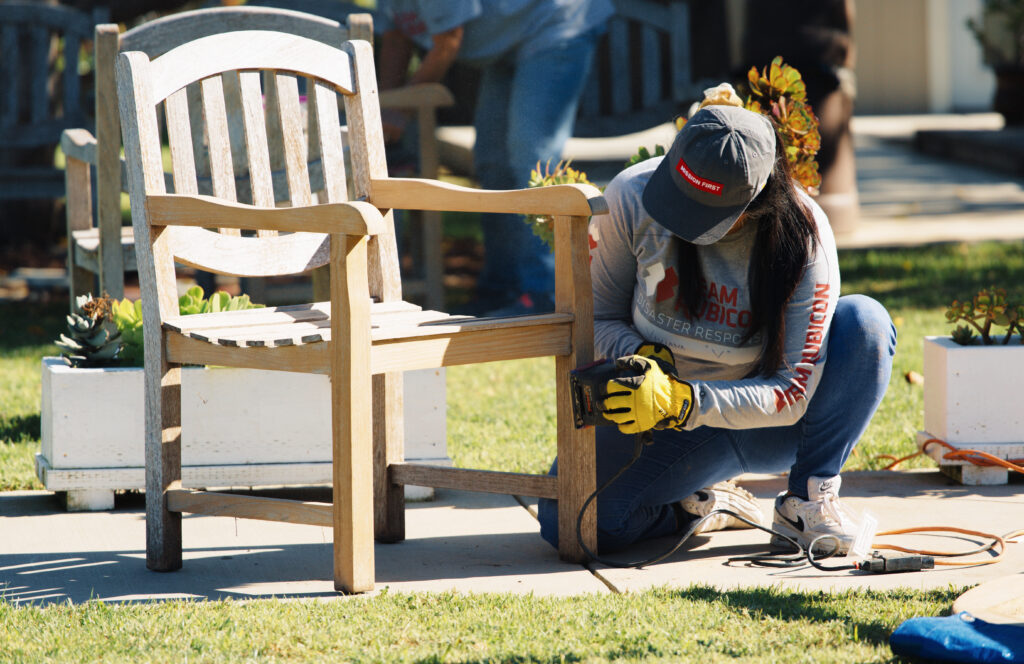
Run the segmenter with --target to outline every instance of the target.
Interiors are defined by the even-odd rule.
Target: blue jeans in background
[[[732,479],[746,472],[765,473],[789,471],[789,491],[806,499],[808,477],[837,475],[870,421],[888,386],[896,343],[896,331],[885,308],[867,296],[855,295],[840,297],[830,327],[824,373],[802,419],[793,425],[739,430],[699,427],[691,431],[653,431],[654,442],[644,447],[640,460],[597,498],[598,547],[603,552],[618,550],[639,540],[672,534],[679,528],[671,504],[717,482]],[[597,480],[598,487],[631,459],[635,437],[620,433],[614,425],[597,427],[596,446]],[[538,510],[542,537],[556,547],[558,542],[557,501],[541,498]],[[557,473],[557,458],[550,473]]]
[[[483,68],[474,120],[475,129],[474,164],[479,185],[485,189],[509,189],[525,187],[536,164],[558,163],[565,143],[572,133],[578,103],[592,59],[598,33],[593,31],[520,59],[512,52]],[[523,293],[542,294],[550,300],[554,290],[554,258],[545,243],[536,236],[519,215],[502,214],[482,216],[485,262],[478,284],[478,298],[493,301],[493,308],[503,307]]]

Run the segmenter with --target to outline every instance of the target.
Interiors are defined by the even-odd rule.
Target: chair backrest
[[[688,2],[658,2],[654,0],[614,0],[616,14],[609,20],[607,32],[601,38],[580,104],[575,129],[576,136],[612,136],[644,130],[672,119],[693,96]]]
[[[17,165],[15,151],[56,146],[64,129],[91,125],[90,103],[93,90],[87,79],[92,72],[80,73],[78,65],[81,47],[91,39],[94,26],[107,20],[108,14],[104,8],[86,12],[63,6],[49,6],[36,2],[0,3],[0,101],[0,168]],[[52,176],[40,191],[26,190],[26,182],[6,183],[0,180],[0,198],[57,197],[63,192],[63,177],[55,169]],[[50,85],[55,83],[55,91],[51,93]]]
[[[144,265],[140,246],[140,269],[156,275],[156,292],[147,292],[143,275],[143,298],[155,297],[166,315],[176,315],[175,261],[213,272],[243,276],[269,276],[304,272],[328,263],[329,243],[327,236],[310,233],[294,233],[277,236],[235,237],[196,227],[151,226],[146,197],[166,193],[158,112],[163,109],[175,193],[198,194],[199,189],[188,96],[189,85],[199,84],[202,113],[206,123],[213,197],[235,202],[233,154],[228,133],[229,122],[224,101],[226,90],[234,88],[240,97],[243,143],[253,205],[264,208],[279,207],[274,200],[267,126],[269,114],[278,115],[282,133],[288,198],[292,206],[307,206],[314,202],[306,156],[298,79],[308,80],[310,114],[316,118],[318,148],[322,156],[324,188],[319,202],[330,203],[370,198],[370,179],[387,177],[371,44],[354,40],[339,48],[297,35],[271,31],[237,31],[200,38],[170,50],[151,61],[143,52],[124,52],[118,57],[118,90],[137,244],[146,241],[154,265]],[[393,228],[371,241],[371,294],[385,300],[401,298]],[[347,190],[337,95],[344,95],[352,169],[352,191]],[[270,80],[278,93],[276,103],[264,112],[264,96]]]
[[[369,14],[351,14],[345,23],[292,10],[249,7],[219,7],[178,13],[144,23],[122,33],[115,24],[96,27],[96,80],[97,194],[99,222],[105,277],[101,282],[115,283],[123,272],[120,247],[120,195],[127,187],[120,166],[121,133],[115,77],[116,58],[119,52],[140,51],[154,58],[195,39],[222,33],[245,30],[265,30],[295,34],[338,48],[348,39],[373,40],[372,20]],[[194,157],[199,175],[199,192],[213,193],[200,90],[198,82],[187,88]],[[272,183],[277,201],[288,200],[281,127],[276,112],[276,79],[270,77],[267,93],[270,123],[268,129],[271,143],[270,158],[275,177]],[[236,175],[244,176],[246,166],[239,91],[234,77],[226,80],[225,99],[229,143],[233,156],[233,168]],[[314,162],[313,181],[320,185],[323,180],[317,160],[316,117],[308,116],[306,156]],[[252,201],[251,184],[246,177],[239,177],[235,193],[244,201]]]

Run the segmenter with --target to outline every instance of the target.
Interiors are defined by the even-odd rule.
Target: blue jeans
[[[793,425],[740,430],[700,427],[690,431],[655,430],[653,443],[644,447],[641,458],[597,499],[598,547],[603,551],[617,550],[639,540],[672,534],[678,527],[672,505],[700,489],[747,472],[771,473],[789,470],[789,491],[806,499],[808,477],[837,475],[877,409],[888,386],[896,343],[896,331],[884,307],[864,295],[841,296],[830,326],[827,356],[823,375],[802,419]],[[597,427],[596,446],[597,482],[599,486],[632,458],[634,436],[621,434],[615,426]],[[538,510],[542,537],[557,547],[557,501],[541,498]],[[557,473],[557,458],[550,473]]]
[[[572,133],[578,103],[592,59],[597,37],[597,32],[583,35],[518,60],[513,52],[486,66],[482,72],[474,120],[475,129],[474,162],[479,183],[483,189],[509,189],[526,187],[531,172],[538,162],[543,166],[549,159],[553,165],[559,160],[565,143]],[[554,294],[554,258],[545,243],[536,236],[519,215],[486,215],[482,218],[485,262],[478,284],[479,297],[496,298],[495,309],[524,292]]]

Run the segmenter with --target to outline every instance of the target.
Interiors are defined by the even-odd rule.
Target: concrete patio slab
[[[976,617],[991,623],[1010,624],[1024,627],[1024,574],[1017,574],[1012,576],[1000,577],[986,582],[970,590],[955,601],[953,607],[953,613],[966,611]]]
[[[145,601],[178,598],[210,599],[276,597],[338,597],[332,588],[331,530],[320,527],[188,514],[183,521],[184,565],[177,573],[156,573],[145,569],[145,529],[143,500],[137,495],[120,496],[115,510],[109,512],[65,513],[53,494],[46,492],[0,493],[0,593],[15,604],[103,601]],[[376,590],[509,592],[557,595],[610,592],[605,585],[581,566],[564,564],[540,538],[538,522],[511,497],[440,490],[437,501],[407,504],[407,540],[399,544],[376,545]],[[307,499],[329,500],[325,489]]]
[[[807,590],[883,589],[901,587],[925,589],[975,585],[995,578],[1024,572],[1024,545],[1009,544],[1006,556],[996,564],[965,567],[942,567],[917,573],[873,574],[857,571],[822,572],[808,565],[790,569],[774,569],[727,562],[727,558],[767,551],[768,534],[754,530],[730,530],[701,536],[665,561],[643,569],[616,569],[596,564],[594,570],[619,592],[636,591],[658,586],[684,587],[697,582],[723,589],[771,586]],[[961,486],[934,470],[888,471],[843,473],[842,502],[854,510],[871,512],[879,521],[879,531],[920,526],[952,526],[1000,535],[1024,527],[1024,482],[1019,476],[1004,486]],[[949,551],[966,551],[974,548],[984,540],[958,535],[917,534],[878,538],[874,541],[910,547]],[[786,487],[784,476],[748,476],[738,481],[757,497],[767,518],[771,515],[774,497]],[[628,556],[640,559],[664,550],[673,542],[667,538],[630,551]],[[823,560],[824,565],[843,564],[845,559]]]

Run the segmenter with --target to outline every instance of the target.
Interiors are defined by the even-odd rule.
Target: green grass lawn
[[[0,662],[275,662],[279,661],[412,662],[681,662],[891,662],[888,636],[899,623],[913,616],[942,614],[962,590],[806,593],[767,589],[725,591],[695,587],[686,589],[657,589],[635,594],[545,598],[506,594],[391,594],[340,601],[169,602],[152,604],[59,606],[14,608],[0,602]]]
[[[330,603],[277,601],[64,606],[16,608],[0,600],[0,662],[71,661],[491,661],[537,662],[621,660],[686,661],[889,661],[888,633],[909,616],[946,614],[962,589],[825,594],[767,590],[725,592],[693,588],[654,590],[635,594],[552,599],[509,595],[393,594]],[[867,293],[887,305],[898,327],[899,343],[889,392],[849,463],[847,469],[874,469],[885,465],[878,454],[910,454],[923,420],[921,387],[904,381],[905,372],[922,370],[922,336],[947,333],[942,306],[992,283],[1018,289],[1024,270],[1024,242],[929,246],[924,248],[841,252],[843,293]],[[538,360],[448,369],[448,451],[457,465],[545,473],[554,454],[553,360]],[[56,352],[50,342],[63,327],[64,304],[0,304],[0,490],[40,488],[33,474],[32,456],[39,448],[39,358]],[[906,466],[932,464],[920,457]]]

